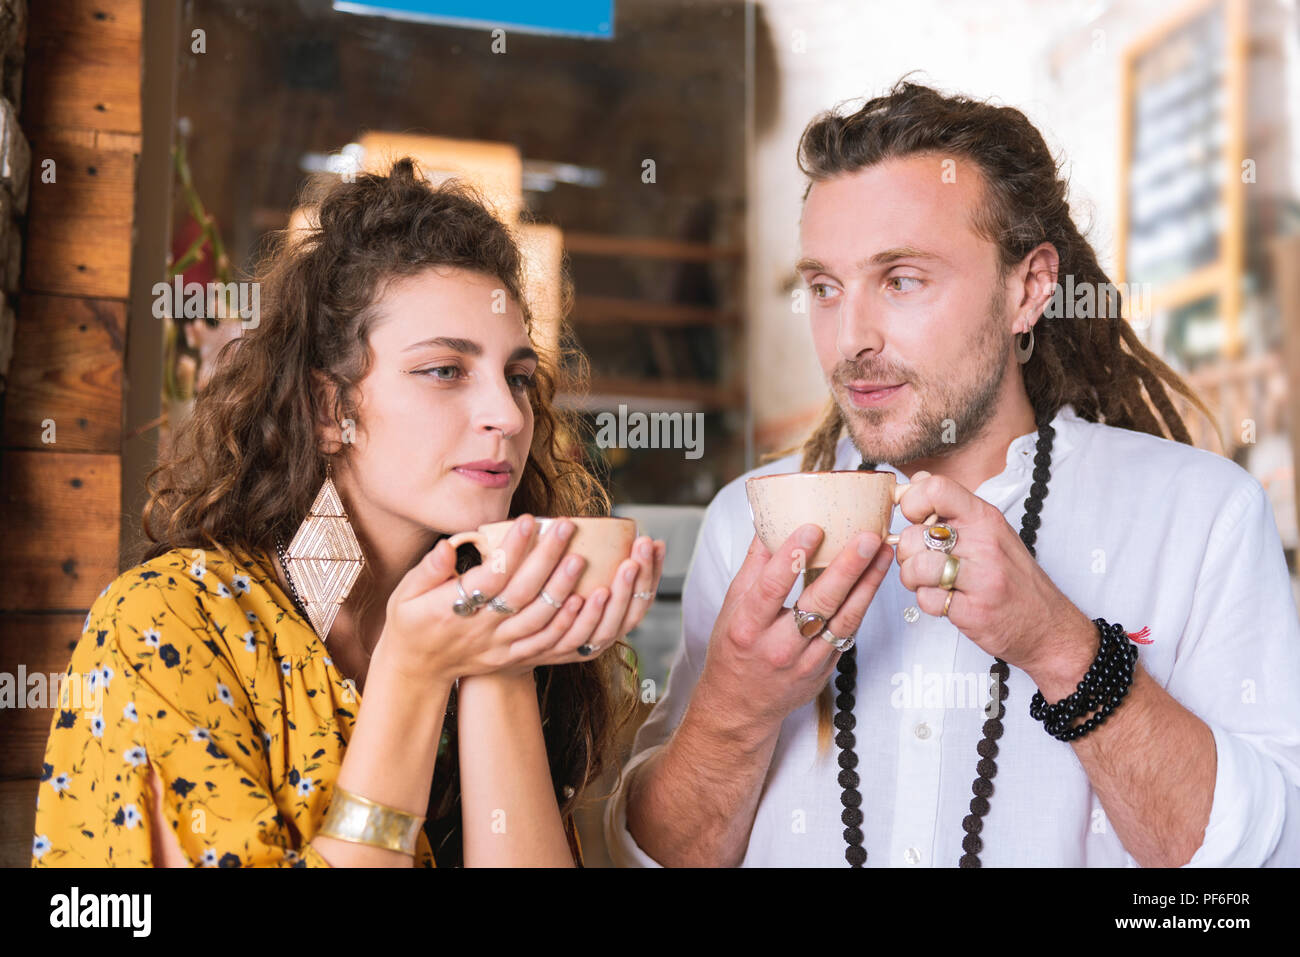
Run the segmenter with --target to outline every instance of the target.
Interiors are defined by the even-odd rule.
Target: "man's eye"
[[[901,288],[894,284],[906,282],[912,282],[920,285],[921,281],[913,277],[896,276],[888,279],[887,284],[892,290],[900,292],[907,291],[907,289]]]
[[[809,286],[815,298],[822,299],[826,298],[831,294],[832,290],[828,284],[822,283],[814,283]]]

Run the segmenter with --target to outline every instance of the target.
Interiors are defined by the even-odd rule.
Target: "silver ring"
[[[499,595],[491,599],[488,603],[489,607],[494,611],[504,615],[511,615],[517,613],[517,610],[510,607]]]
[[[850,636],[842,638],[835,636],[827,627],[819,636],[831,644],[838,651],[843,652],[848,650],[853,647],[855,640],[855,636]]]
[[[957,530],[945,523],[936,523],[935,525],[926,527],[923,533],[923,541],[926,548],[932,550],[950,554],[955,546],[957,539]]]
[[[562,602],[558,602],[550,596],[549,596],[545,590],[542,590],[540,596],[543,600],[557,609],[562,608],[563,604]]]
[[[634,592],[632,597],[647,601],[655,599],[655,591],[643,591],[641,592]]]
[[[824,629],[828,620],[825,616],[815,613],[808,612],[801,609],[796,606],[791,609],[799,635],[810,640],[820,635]],[[807,627],[811,623],[817,623],[817,630],[810,634]]]
[[[455,600],[452,607],[455,614],[462,617],[467,617],[476,613],[483,602],[476,602],[474,595],[481,599],[482,595],[477,589],[472,595],[467,595],[460,576],[458,574],[456,579],[459,598]]]
[[[589,656],[596,651],[596,646],[588,644],[584,644],[577,649],[577,653],[581,656],[585,657]]]

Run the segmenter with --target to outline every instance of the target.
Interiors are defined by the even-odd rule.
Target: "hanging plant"
[[[195,230],[194,238],[178,259],[169,257],[166,272],[169,290],[175,286],[183,290],[183,283],[176,283],[177,278],[196,265],[209,261],[215,282],[206,284],[200,316],[183,307],[184,296],[167,294],[163,318],[162,414],[158,423],[174,434],[189,414],[207,371],[204,366],[227,341],[238,336],[242,330],[236,302],[216,302],[217,296],[233,297],[234,289],[229,258],[215,219],[207,210],[195,188],[187,154],[188,121],[182,117],[178,124],[178,138],[172,150],[173,166],[182,197],[190,217],[187,224]]]

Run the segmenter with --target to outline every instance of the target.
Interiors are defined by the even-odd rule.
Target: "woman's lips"
[[[493,472],[485,470],[456,467],[453,471],[482,486],[490,488],[507,488],[510,480],[510,472]]]
[[[899,394],[907,383],[903,383],[896,386],[876,391],[866,392],[850,388],[849,390],[851,400],[856,407],[875,407],[886,404]]]

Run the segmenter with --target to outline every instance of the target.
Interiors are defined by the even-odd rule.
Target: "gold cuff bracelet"
[[[417,852],[417,837],[425,818],[378,803],[335,786],[331,803],[318,833],[333,838],[397,851],[414,857]]]

